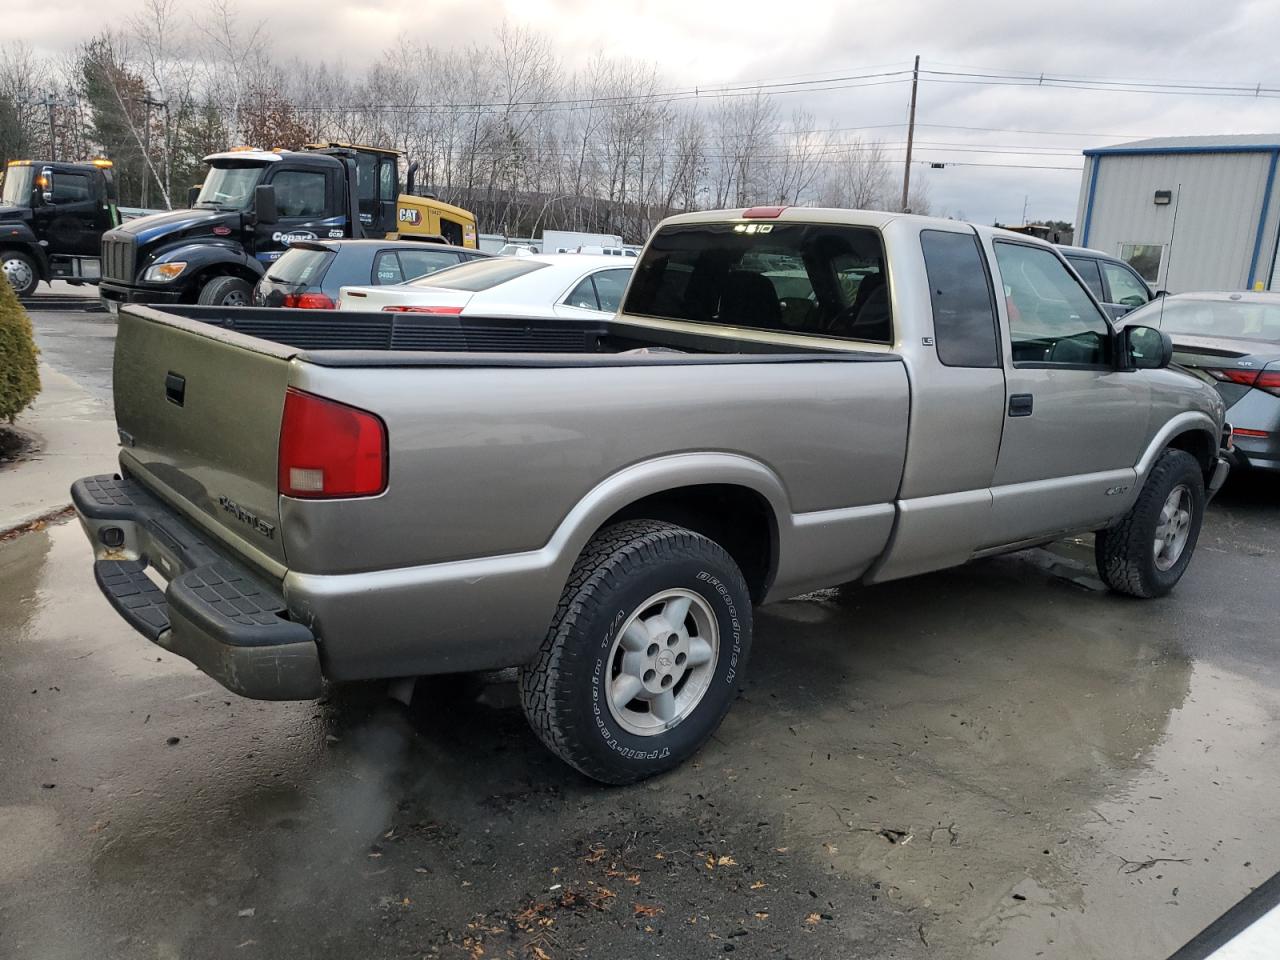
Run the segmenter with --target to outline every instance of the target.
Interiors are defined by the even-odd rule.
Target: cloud
[[[1080,0],[1068,6],[997,0],[979,4],[940,0],[904,0],[891,4],[829,0],[791,0],[781,9],[775,0],[640,0],[608,4],[593,0],[431,0],[368,0],[357,5],[321,0],[278,0],[267,7],[241,6],[244,24],[264,14],[273,54],[362,71],[385,49],[403,40],[459,50],[488,42],[503,20],[548,34],[566,70],[579,69],[598,53],[656,63],[668,90],[763,79],[833,76],[907,66],[918,52],[925,70],[989,73],[1020,72],[1061,76],[1280,84],[1280,76],[1249,76],[1274,65],[1274,5],[1264,0],[1224,0],[1207,9],[1202,3],[1125,4],[1107,0]],[[969,78],[926,74],[920,88],[917,158],[948,163],[944,170],[913,169],[928,185],[935,207],[985,222],[1019,220],[1025,197],[1030,218],[1073,219],[1080,180],[1074,170],[1027,170],[1028,165],[1080,167],[1082,148],[1145,136],[1269,131],[1278,127],[1276,100],[1110,92],[976,84]],[[796,106],[810,110],[822,125],[874,127],[860,132],[899,145],[904,137],[908,86],[900,83],[778,96],[784,115]],[[6,39],[28,42],[40,52],[65,54],[99,31],[120,28],[130,10],[104,17],[102,8],[71,0],[57,18],[23,17],[8,25]],[[175,0],[178,15],[189,20],[204,15],[204,2]]]

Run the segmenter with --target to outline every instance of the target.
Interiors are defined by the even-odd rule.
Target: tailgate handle
[[[167,372],[165,379],[165,396],[168,401],[180,407],[184,405],[186,378],[173,372]]]
[[[1009,396],[1008,407],[1008,415],[1011,417],[1028,417],[1032,415],[1033,409],[1033,394],[1013,394]]]

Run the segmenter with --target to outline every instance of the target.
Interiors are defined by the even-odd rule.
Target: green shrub
[[[30,319],[10,285],[0,278],[0,421],[13,422],[14,418],[32,402],[40,390],[36,348]]]

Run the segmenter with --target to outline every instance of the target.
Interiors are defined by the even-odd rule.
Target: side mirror
[[[1124,328],[1122,335],[1130,366],[1134,369],[1163,369],[1170,365],[1173,355],[1173,344],[1169,334],[1148,326],[1138,325]]]
[[[199,195],[201,187],[199,186],[193,186],[188,188],[187,195],[187,207],[190,208],[194,207]]]
[[[36,180],[37,184],[42,191],[41,196],[44,203],[49,204],[53,203],[54,175],[52,169],[48,167],[44,167]]]
[[[1158,289],[1153,293],[1153,298],[1160,298],[1168,296],[1168,291],[1163,289]]]
[[[278,222],[278,212],[274,187],[268,183],[255,187],[253,209],[256,220],[259,224],[270,225]]]

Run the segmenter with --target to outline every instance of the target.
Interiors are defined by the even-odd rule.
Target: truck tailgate
[[[280,428],[293,348],[244,336],[215,327],[135,307],[120,312],[114,366],[114,402],[122,446],[121,462],[125,469],[199,526],[258,561],[267,571],[282,574],[285,556],[279,531],[277,463]]]

